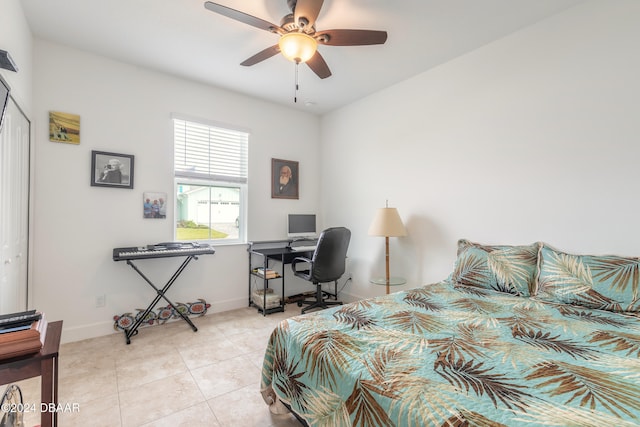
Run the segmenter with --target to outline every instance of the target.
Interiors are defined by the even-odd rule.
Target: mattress
[[[632,315],[589,309],[444,282],[291,318],[281,322],[271,335],[264,359],[261,384],[262,395],[274,412],[282,412],[287,405],[310,426],[487,426],[567,426],[640,426],[640,318]]]

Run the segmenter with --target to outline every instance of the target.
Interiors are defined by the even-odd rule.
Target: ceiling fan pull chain
[[[297,93],[299,89],[298,78],[298,68],[299,62],[296,62],[295,65],[295,82],[294,99],[294,103],[297,103]]]

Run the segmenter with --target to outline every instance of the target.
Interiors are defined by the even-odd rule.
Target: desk
[[[58,355],[63,321],[56,321],[48,324],[44,345],[39,353],[21,356],[0,361],[0,382],[8,384],[41,375],[41,409],[56,408],[58,404]],[[51,427],[57,425],[57,412],[53,410],[43,410],[41,414],[41,427]]]
[[[290,264],[295,257],[311,257],[314,251],[294,251],[289,248],[291,241],[287,240],[281,241],[249,242],[248,250],[249,256],[249,269],[248,292],[249,307],[254,306],[251,295],[251,280],[252,276],[263,280],[263,289],[265,293],[262,308],[255,306],[263,315],[284,311],[285,303],[285,265]],[[266,292],[270,280],[281,280],[282,290],[280,303],[279,307],[267,308],[266,299]],[[253,259],[254,256],[259,256],[262,260],[261,268],[262,266],[265,272],[269,267],[269,260],[280,262],[281,269],[276,278],[266,278],[254,272]]]

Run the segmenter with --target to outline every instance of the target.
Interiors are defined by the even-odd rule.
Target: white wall
[[[593,1],[574,8],[325,116],[322,122],[322,201],[328,225],[344,224],[353,230],[350,252],[354,281],[345,291],[356,297],[384,294],[384,287],[368,284],[369,277],[384,274],[383,238],[366,236],[375,209],[384,205],[385,199],[398,209],[408,228],[408,237],[391,239],[391,274],[409,278],[406,288],[446,278],[451,270],[459,237],[486,243],[517,244],[545,241],[561,249],[578,253],[614,253],[640,256],[638,213],[640,209],[638,193],[640,148],[640,56],[637,49],[640,38],[640,1],[618,0],[614,2]]]
[[[368,284],[369,277],[383,273],[383,239],[365,235],[375,210],[387,199],[400,210],[410,233],[406,238],[392,238],[392,273],[408,277],[408,287],[442,279],[449,274],[455,255],[455,242],[462,237],[488,243],[517,244],[543,240],[567,251],[640,255],[636,239],[640,227],[635,219],[640,203],[637,198],[639,135],[638,110],[640,65],[638,55],[640,4],[632,0],[586,3],[418,76],[319,119],[261,101],[123,64],[40,40],[35,42],[31,65],[31,39],[18,0],[3,0],[0,10],[0,48],[9,50],[21,69],[18,75],[3,71],[34,123],[34,201],[32,279],[35,292],[34,306],[47,312],[49,319],[65,319],[64,341],[113,332],[111,316],[148,305],[150,290],[127,265],[111,261],[111,248],[172,239],[172,220],[143,220],[140,203],[144,190],[172,193],[170,112],[178,112],[251,130],[249,239],[260,240],[283,237],[286,212],[318,212],[324,214],[322,226],[347,225],[353,231],[349,263],[356,277],[346,290],[352,298],[384,293],[384,288]],[[245,246],[219,247],[216,255],[202,257],[187,269],[170,294],[176,302],[202,297],[214,303],[214,312],[245,305],[247,284]],[[89,187],[90,150],[113,151],[136,155],[135,190]],[[300,201],[270,199],[270,158],[298,159],[302,173]],[[49,110],[80,114],[82,143],[78,146],[50,142],[46,131]],[[150,278],[162,283],[178,261],[150,261]],[[106,308],[95,308],[95,297],[106,294]]]
[[[144,219],[142,211],[143,191],[173,193],[173,150],[171,113],[210,120],[250,131],[248,238],[255,240],[285,238],[286,213],[290,211],[315,212],[318,208],[319,193],[318,172],[319,118],[237,94],[168,76],[37,39],[34,45],[35,202],[33,276],[34,306],[46,312],[48,319],[65,319],[63,340],[70,341],[112,332],[113,316],[146,307],[154,295],[150,287],[125,263],[112,261],[112,248],[144,245],[173,239],[173,201],[170,196],[167,220]],[[202,297],[213,304],[213,312],[247,306],[248,258],[245,245],[217,247],[216,255],[201,257],[187,268],[167,295],[175,302],[189,302]],[[91,149],[135,155],[134,190],[90,187],[90,157]],[[271,199],[270,178],[272,157],[300,161],[300,200]],[[80,145],[51,142],[48,138],[48,111],[73,113],[81,116]],[[155,284],[164,285],[183,258],[142,261],[139,266]],[[106,308],[96,308],[96,296],[106,295]]]
[[[32,100],[31,96],[32,78],[32,43],[30,30],[27,23],[19,0],[3,0],[0,5],[0,49],[8,52],[18,67],[18,72],[14,72],[0,68],[0,74],[10,84],[12,95],[18,104],[28,117],[30,116]]]
[[[19,0],[5,0],[0,3],[0,49],[7,51],[17,66],[19,71],[15,72],[0,68],[0,74],[8,83],[11,89],[11,96],[27,118],[31,119],[32,103],[32,40],[30,31]],[[10,279],[6,284],[8,288],[13,290],[8,292],[22,293],[25,283],[12,283]],[[27,269],[30,276],[32,272],[31,256],[33,247],[31,238],[29,244],[29,255]],[[27,305],[33,301],[33,294],[30,290],[26,295]],[[24,196],[29,197],[31,207],[33,204],[33,193]],[[8,278],[4,274],[0,266],[0,277]],[[29,227],[31,228],[33,224],[30,217]],[[21,297],[16,301],[24,301]],[[9,188],[3,185],[3,189]]]

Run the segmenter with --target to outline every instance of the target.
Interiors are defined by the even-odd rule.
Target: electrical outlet
[[[100,295],[96,297],[96,301],[95,304],[96,308],[98,308],[105,307],[106,303],[106,295]]]

